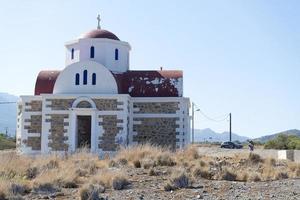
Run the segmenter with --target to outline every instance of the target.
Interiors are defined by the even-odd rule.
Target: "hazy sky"
[[[122,40],[129,42],[132,47],[130,63],[132,69],[158,69],[161,65],[165,69],[179,69],[184,71],[184,95],[191,98],[205,113],[216,118],[232,111],[233,119],[233,131],[242,135],[254,137],[294,128],[300,129],[300,33],[300,1],[263,0],[203,1],[119,0],[99,0],[95,1],[87,0],[53,0],[49,1],[31,0],[10,0],[0,2],[0,65],[1,69],[0,92],[6,92],[18,95],[29,95],[33,94],[36,77],[39,71],[45,69],[63,69],[65,56],[64,43],[97,26],[96,16],[100,12],[102,20],[102,28],[112,31]],[[205,128],[209,127],[217,131],[228,131],[228,122],[217,123],[207,120],[198,111],[196,115],[195,128]]]

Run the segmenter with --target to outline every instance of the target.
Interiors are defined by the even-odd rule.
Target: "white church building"
[[[73,152],[79,148],[86,147],[95,153],[113,153],[123,146],[147,143],[165,146],[175,149],[185,147],[190,141],[189,99],[183,96],[183,72],[178,70],[154,70],[144,71],[130,70],[130,53],[131,47],[129,43],[121,40],[114,34],[108,31],[101,29],[98,21],[97,29],[90,31],[76,39],[65,44],[66,52],[65,68],[60,71],[50,70],[40,72],[37,77],[34,94],[30,96],[21,96],[18,104],[17,127],[17,147],[20,152],[27,154],[45,154],[53,152]]]

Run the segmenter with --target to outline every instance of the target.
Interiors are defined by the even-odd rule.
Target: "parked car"
[[[221,145],[221,148],[237,149],[242,149],[243,147],[243,145],[241,144],[236,143],[228,141],[227,142],[223,142]]]

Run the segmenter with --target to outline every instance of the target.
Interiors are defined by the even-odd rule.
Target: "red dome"
[[[92,30],[82,35],[80,38],[105,38],[115,40],[120,40],[116,35],[109,31],[101,29],[94,29],[96,30]]]

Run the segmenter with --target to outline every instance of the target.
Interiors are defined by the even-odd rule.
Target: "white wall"
[[[62,71],[60,73],[54,85],[53,94],[118,94],[118,89],[116,81],[111,72],[105,67],[101,64],[97,63],[93,61],[83,61],[75,63],[68,66]],[[88,71],[87,85],[83,85],[83,73],[84,69]],[[80,76],[80,85],[75,85],[75,76],[78,72]],[[92,74],[96,72],[96,85],[92,85]]]
[[[126,42],[108,39],[102,38],[83,38],[85,39],[80,39],[69,42],[65,44],[66,50],[66,66],[75,62],[89,60],[97,62],[103,65],[113,72],[124,72],[129,70],[129,52],[131,49],[130,45]],[[90,58],[90,49],[93,45],[95,50],[94,53],[94,58]],[[115,49],[118,49],[119,55],[117,60],[115,60]],[[74,49],[74,60],[71,59],[71,50]]]

